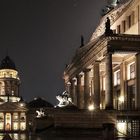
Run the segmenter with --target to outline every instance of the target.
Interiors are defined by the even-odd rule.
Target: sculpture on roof
[[[103,9],[102,10],[101,16],[102,15],[103,16],[107,14],[109,12],[116,6],[120,3],[120,0],[107,0],[107,4],[105,8]]]
[[[37,116],[35,117],[40,118],[41,118],[45,116],[46,116],[44,111],[43,108],[38,109],[40,110],[36,110]]]
[[[109,17],[108,16],[105,24],[105,35],[108,36],[113,34],[113,32],[110,28],[110,26],[111,26]]]
[[[59,102],[60,103],[56,106],[59,107],[64,107],[70,104],[72,104],[72,100],[68,92],[66,91],[65,91],[61,94],[56,96],[56,97]]]

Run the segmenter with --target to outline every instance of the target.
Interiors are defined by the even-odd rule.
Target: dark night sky
[[[62,77],[65,65],[69,63],[76,50],[80,45],[80,36],[84,35],[86,43],[92,34],[99,21],[101,10],[105,4],[105,0],[1,0],[0,9],[0,60],[4,58],[8,48],[8,53],[10,57],[14,60],[19,71],[20,76],[21,80],[21,85],[20,94],[28,101],[33,99],[34,97],[39,96],[43,97],[51,103],[56,104],[56,100],[55,96],[62,93],[64,90],[64,83]]]

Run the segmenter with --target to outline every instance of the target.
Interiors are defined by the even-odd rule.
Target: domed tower
[[[8,102],[6,101],[13,102],[18,102],[20,99],[19,94],[19,90],[20,80],[18,74],[18,72],[16,68],[15,64],[11,59],[9,56],[7,56],[1,61],[0,68],[0,102]]]

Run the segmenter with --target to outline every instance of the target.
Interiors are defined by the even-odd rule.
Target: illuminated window
[[[135,78],[135,63],[134,62],[128,65],[128,72],[127,70],[128,76],[128,80]]]
[[[18,124],[18,122],[14,122],[13,124],[13,128],[14,130],[18,130],[19,129]]]
[[[3,121],[4,121],[4,114],[2,113],[0,113],[0,122]]]
[[[26,118],[25,113],[21,113],[20,116],[20,121],[26,121]]]
[[[13,120],[16,121],[18,120],[18,113],[13,113]]]
[[[21,122],[20,125],[20,130],[22,130],[22,131],[26,130],[26,123],[25,122]]]
[[[12,78],[19,79],[18,74],[18,72],[14,70],[8,69],[4,69],[0,70],[0,78],[7,77]]]
[[[10,129],[11,131],[11,114],[10,113],[6,113],[6,121],[5,125],[6,123],[5,129],[9,131]]]
[[[130,79],[133,79],[135,76],[135,63],[134,63],[130,65]]]
[[[4,122],[0,122],[0,130],[3,130],[4,128]]]
[[[115,72],[114,73],[114,85],[117,86],[115,85],[120,85],[120,70],[119,70]]]
[[[19,134],[17,133],[13,133],[13,139],[15,140],[19,140],[20,138],[19,139]],[[22,138],[22,140],[23,140],[23,139]]]
[[[117,125],[118,136],[125,136],[127,133],[127,123],[124,121],[119,121],[118,120]]]

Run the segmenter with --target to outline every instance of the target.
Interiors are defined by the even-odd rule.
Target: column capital
[[[80,78],[84,75],[80,73],[78,74],[76,74],[76,78]]]
[[[108,52],[104,54],[105,57],[109,55],[112,55],[112,52]]]
[[[76,78],[71,78],[73,79],[70,79],[71,84],[72,83],[76,82]]]
[[[82,71],[85,73],[90,72],[92,70],[90,68],[86,68]]]
[[[96,60],[92,62],[93,67],[95,65],[93,64],[98,64],[102,62],[100,60]]]

